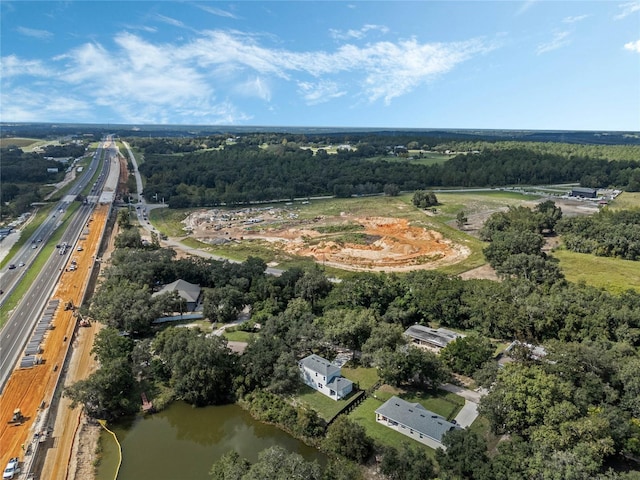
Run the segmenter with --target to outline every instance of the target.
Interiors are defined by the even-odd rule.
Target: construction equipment
[[[16,408],[13,413],[11,420],[7,423],[20,425],[21,424],[25,421],[25,418],[19,408]]]
[[[64,310],[65,311],[66,311],[70,310],[75,311],[76,308],[72,300],[69,300],[69,301],[65,303]]]

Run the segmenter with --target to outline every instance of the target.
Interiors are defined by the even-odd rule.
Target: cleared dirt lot
[[[192,237],[210,244],[220,244],[253,240],[268,242],[273,249],[278,249],[288,254],[315,258],[317,262],[347,270],[368,271],[404,271],[418,269],[432,269],[461,261],[470,254],[469,249],[443,237],[439,232],[411,225],[407,219],[378,216],[359,216],[342,213],[338,216],[319,216],[311,220],[299,220],[295,212],[277,208],[259,209],[248,208],[234,211],[202,210],[190,214],[185,220],[185,230],[190,231]]]

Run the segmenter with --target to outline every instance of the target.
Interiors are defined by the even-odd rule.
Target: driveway
[[[486,394],[486,390],[482,389],[475,391],[470,390],[451,384],[443,384],[439,388],[465,398],[465,403],[464,405],[455,418],[456,423],[463,428],[466,428],[472,424],[478,416],[477,406],[482,396]]]

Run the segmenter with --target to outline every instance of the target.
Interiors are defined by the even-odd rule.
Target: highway
[[[0,391],[2,391],[51,295],[69,258],[77,249],[76,243],[90,219],[95,203],[89,202],[81,205],[72,218],[60,241],[71,246],[61,255],[62,249],[56,249],[50,257],[27,292],[13,312],[0,332]],[[23,261],[25,265],[2,273],[3,301],[21,280],[30,264],[53,233],[61,224],[60,209],[65,209],[74,196],[82,192],[91,179],[94,171],[98,166],[103,150],[105,159],[100,178],[92,190],[93,199],[97,197],[107,178],[111,158],[116,155],[117,150],[112,147],[104,148],[102,143],[94,155],[90,166],[75,184],[65,199],[61,201],[15,256],[15,263]]]

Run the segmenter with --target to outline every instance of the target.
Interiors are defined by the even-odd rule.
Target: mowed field
[[[370,197],[312,200],[307,203],[297,202],[289,207],[300,222],[311,222],[318,218],[352,218],[381,217],[405,220],[411,225],[440,232],[446,239],[469,248],[470,254],[456,263],[437,267],[439,271],[451,274],[467,272],[485,264],[481,249],[486,245],[478,239],[478,232],[485,220],[493,213],[506,210],[511,206],[524,206],[533,207],[545,198],[541,196],[497,189],[488,191],[450,192],[438,192],[437,196],[440,203],[433,212],[419,210],[411,204],[412,195],[408,194],[397,197]],[[193,210],[173,210],[163,209],[152,211],[151,218],[153,224],[163,233],[171,237],[180,238],[190,247],[203,249],[213,254],[240,261],[252,256],[259,256],[279,268],[310,265],[315,262],[320,263],[316,258],[288,253],[274,243],[247,235],[243,240],[213,246],[195,235],[186,235],[183,222]],[[573,253],[560,249],[553,252],[569,281],[580,281],[616,293],[629,288],[640,289],[640,266],[634,262]],[[640,193],[622,193],[608,208],[640,208]],[[328,273],[337,277],[351,275],[347,271],[325,264]],[[461,229],[456,224],[456,216],[461,210],[469,220]],[[361,232],[346,227],[342,233],[343,240]],[[576,214],[579,210],[566,201],[569,214]],[[252,225],[247,231],[255,231],[262,227]],[[284,204],[274,204],[273,208],[282,208]],[[339,231],[332,230],[332,235],[340,235]],[[559,206],[563,207],[561,199],[556,199]],[[580,214],[590,214],[585,208]]]
[[[607,290],[613,293],[620,293],[628,289],[640,290],[640,262],[573,252],[560,248],[553,251],[552,255],[560,261],[560,265],[568,281],[576,282],[582,281],[586,284]],[[640,209],[640,192],[623,192],[606,207],[613,210],[632,209]]]
[[[37,139],[18,137],[9,137],[5,138],[0,138],[0,148],[5,148],[9,146],[16,146],[22,149],[23,151],[28,152],[32,151],[36,147],[48,145],[56,145],[60,143],[58,140],[47,140]]]
[[[419,210],[413,206],[410,194],[396,197],[363,197],[347,199],[317,199],[234,209],[199,209],[195,211],[152,211],[151,222],[165,235],[181,238],[190,247],[203,249],[210,253],[236,260],[243,260],[251,256],[259,256],[276,268],[289,268],[295,265],[317,262],[333,269],[332,274],[350,270],[367,271],[405,271],[416,268],[442,268],[451,273],[459,273],[484,264],[481,252],[483,242],[450,224],[451,216]],[[190,235],[183,229],[188,218]]]

